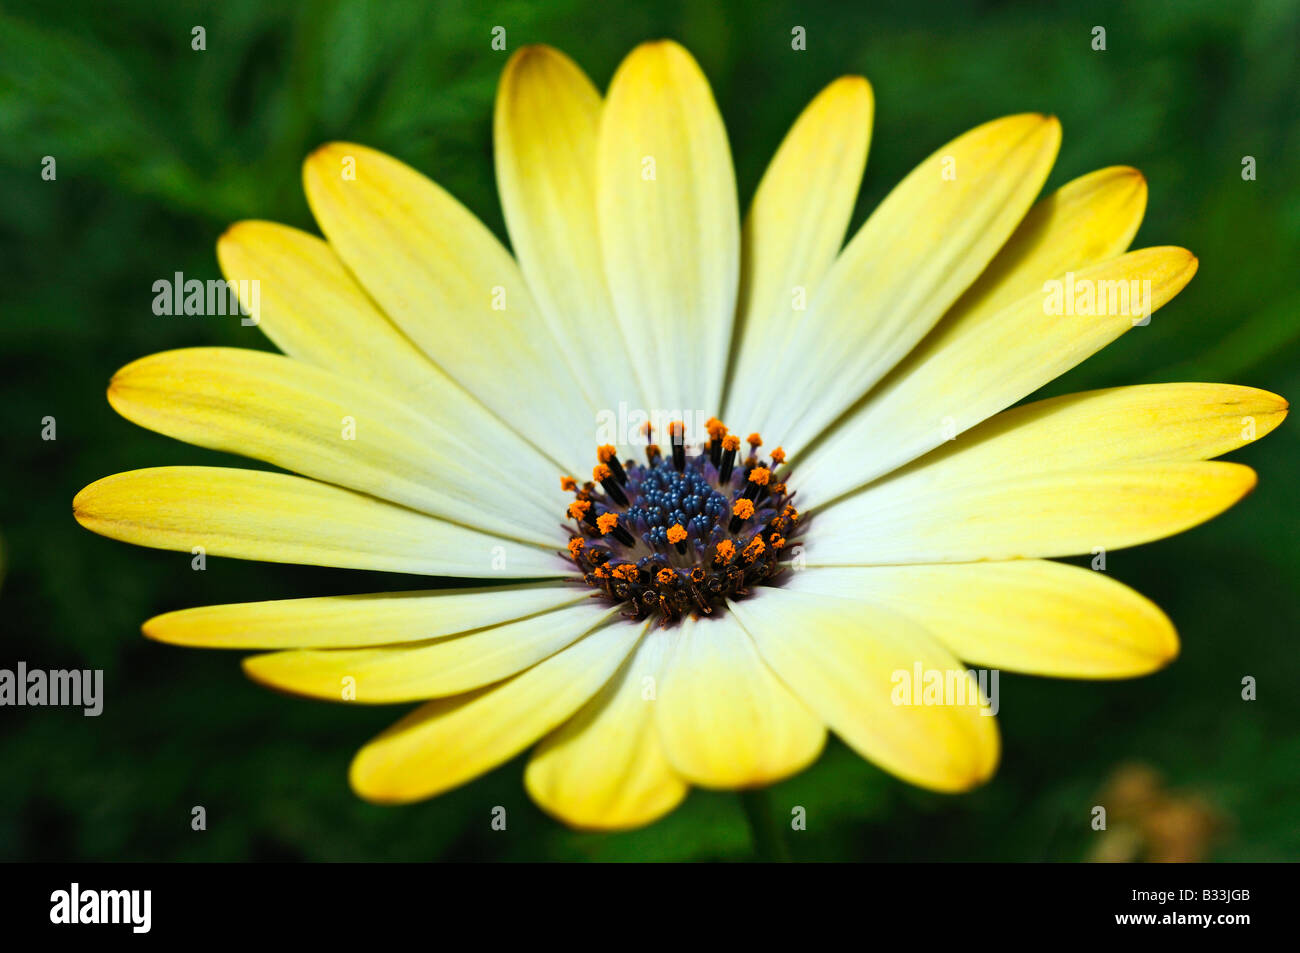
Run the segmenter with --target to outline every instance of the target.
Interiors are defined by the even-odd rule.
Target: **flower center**
[[[566,514],[575,522],[567,552],[589,586],[626,605],[625,614],[636,619],[657,612],[665,624],[689,612],[710,613],[727,598],[745,594],[750,587],[780,573],[790,540],[797,536],[799,515],[790,501],[793,495],[775,473],[786,459],[779,446],[763,459],[758,453],[763,442],[757,433],[747,437],[748,455],[741,458],[741,441],[714,417],[706,423],[709,438],[698,453],[688,455],[683,424],[668,424],[671,455],[664,457],[649,425],[644,428],[647,440],[644,463],[631,459],[620,461],[614,446],[599,446],[591,481],[580,486],[573,477],[562,477],[562,486],[576,495]]]

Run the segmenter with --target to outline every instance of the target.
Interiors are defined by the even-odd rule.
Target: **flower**
[[[1185,383],[1115,388],[1011,406],[1144,320],[1190,281],[1197,260],[1180,247],[1126,252],[1145,210],[1146,183],[1133,168],[1102,168],[1034,204],[1059,148],[1057,120],[1033,113],[997,119],[956,138],[918,165],[843,246],[868,150],[874,97],[861,77],[835,80],[800,115],[762,178],[742,227],[726,133],[703,73],[680,45],[659,41],[636,48],[619,68],[604,99],[569,58],[542,46],[519,50],[506,65],[495,108],[496,173],[514,256],[454,198],[402,163],[356,144],[327,144],[305,160],[305,192],[326,240],[278,224],[243,221],[221,236],[217,252],[227,280],[260,283],[254,317],[283,353],[204,347],[149,355],[116,373],[108,399],[129,420],[193,444],[244,455],[292,472],[172,466],[117,474],[86,487],[73,502],[77,520],[97,533],[142,545],[238,558],[460,577],[480,586],[191,608],[146,621],[147,637],[180,645],[269,650],[243,663],[254,680],[320,699],[423,704],[359,751],[349,774],[355,791],[374,802],[414,802],[466,782],[535,744],[524,783],[543,809],[579,828],[641,826],[673,809],[691,785],[743,789],[786,778],[818,758],[829,728],[858,753],[907,781],[938,791],[964,791],[992,775],[1000,743],[986,698],[899,698],[912,676],[972,689],[971,665],[1066,677],[1115,678],[1153,672],[1177,654],[1175,629],[1155,605],[1102,573],[1049,560],[1134,545],[1182,531],[1226,510],[1255,484],[1251,469],[1212,459],[1274,429],[1286,413],[1280,397],[1247,387]],[[626,408],[644,409],[626,437],[597,431]]]

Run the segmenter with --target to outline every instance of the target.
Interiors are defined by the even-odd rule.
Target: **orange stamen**
[[[683,541],[687,538],[687,533],[684,527],[680,524],[675,524],[667,530],[667,538],[670,543],[674,544]]]
[[[661,585],[670,585],[676,577],[676,574],[673,570],[666,568],[659,570],[656,578]]]
[[[595,466],[592,472],[593,478],[597,483],[602,482],[608,479],[612,476],[612,472],[609,467],[602,463]]]
[[[612,445],[602,445],[597,448],[597,457],[601,463],[607,463],[616,457],[617,453],[616,447]]]
[[[585,518],[590,510],[592,505],[589,501],[581,500],[577,500],[570,504],[567,511],[568,516],[576,520],[581,520]]]
[[[778,465],[783,464],[786,458],[786,454],[782,447],[777,447],[770,454],[773,464]]]
[[[744,559],[748,562],[752,562],[760,556],[761,556],[765,549],[765,545],[760,537],[755,536],[746,547],[743,553]]]
[[[752,469],[749,474],[748,481],[763,487],[768,484],[770,479],[771,473],[767,468],[759,466]]]
[[[734,451],[738,449],[740,445],[740,438],[733,434],[728,434],[722,438],[722,446],[725,451]]]
[[[575,536],[568,542],[568,550],[572,558],[577,559],[585,546],[584,540]]]
[[[560,481],[562,490],[569,492],[573,492],[577,490],[577,483],[576,479],[570,476],[562,476]]]
[[[733,542],[729,540],[722,540],[717,544],[715,554],[715,560],[722,563],[728,562],[735,556],[735,546]]]
[[[597,526],[602,535],[607,535],[617,527],[618,523],[618,518],[616,514],[610,513],[605,513],[597,518]]]
[[[743,520],[748,519],[753,516],[755,508],[753,502],[747,499],[742,498],[735,501],[732,508],[732,512],[735,517]]]

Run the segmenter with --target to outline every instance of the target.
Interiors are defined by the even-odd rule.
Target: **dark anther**
[[[721,452],[722,463],[719,472],[719,484],[725,486],[731,479],[737,453],[735,450],[725,450]]]
[[[601,486],[610,497],[621,506],[626,506],[629,500],[616,479],[612,475],[601,482]]]

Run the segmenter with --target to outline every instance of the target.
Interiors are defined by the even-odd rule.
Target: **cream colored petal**
[[[319,148],[304,163],[304,184],[311,209],[334,250],[368,293],[398,327],[450,377],[510,425],[519,435],[575,471],[591,456],[597,408],[584,395],[575,355],[565,355],[550,335],[513,259],[481,222],[436,184],[393,158],[356,144],[334,143]]]
[[[596,216],[596,153],[602,103],[599,93],[574,61],[552,47],[533,45],[520,48],[505,65],[497,95],[494,127],[496,170],[501,201],[513,248],[527,283],[554,337],[569,354],[582,356],[581,369],[599,406],[615,409],[621,400],[631,407],[644,407],[631,356],[624,341],[605,282]]]
[[[781,366],[781,351],[791,324],[801,316],[799,309],[816,291],[841,248],[865,165],[872,129],[874,98],[867,80],[850,75],[833,81],[806,107],[783,140],[759,184],[741,235],[741,277],[735,362],[727,397],[724,419],[744,428],[756,420],[755,409],[773,385],[773,375]]]
[[[525,785],[533,800],[546,811],[573,827],[595,830],[628,829],[648,824],[675,808],[687,794],[688,786],[672,769],[664,755],[653,719],[668,633],[650,631],[620,670],[588,704],[536,747],[525,772]]]
[[[843,430],[802,459],[794,458],[799,467],[798,485],[805,507],[823,506],[845,492],[864,485],[931,450],[1024,397],[1087,358],[1141,321],[1141,304],[1108,295],[1098,314],[1049,314],[1053,299],[1045,286],[995,313],[971,312],[954,322],[945,321],[888,377]],[[1108,288],[1150,281],[1150,311],[1160,308],[1189,282],[1196,269],[1196,259],[1183,248],[1151,248],[1137,251],[1074,272],[1074,287]]]
[[[982,783],[994,772],[999,754],[998,732],[976,685],[963,666],[917,624],[901,616],[855,600],[759,586],[752,598],[730,604],[766,662],[805,704],[859,754],[908,782],[940,791],[963,791]],[[923,678],[931,671],[953,686],[953,694],[933,704],[916,704],[910,691],[918,665]]]
[[[619,612],[607,604],[585,599],[567,607],[413,646],[354,649],[303,650],[256,655],[244,660],[244,670],[249,677],[272,688],[327,700],[367,703],[399,703],[459,694],[509,677],[561,650]]]
[[[849,243],[817,291],[801,321],[791,322],[789,339],[781,349],[766,400],[751,411],[771,438],[793,449],[804,447],[864,394],[917,344],[990,262],[1028,210],[1052,166],[1060,140],[1060,125],[1054,118],[1031,114],[1003,118],[983,125],[954,140],[925,160],[892,191]]]
[[[1087,554],[1099,549],[1111,550],[1160,539],[1196,526],[1229,508],[1254,487],[1257,478],[1250,468],[1228,462],[1154,464],[1136,467],[1070,470],[1031,476],[991,473],[973,476],[972,482],[946,484],[938,490],[887,484],[852,495],[811,520],[805,551],[807,565],[876,565],[993,560]]]
[[[565,562],[555,552],[486,535],[383,501],[304,478],[271,472],[211,467],[161,467],[126,472],[106,477],[84,488],[73,501],[74,516],[86,529],[133,544],[190,553],[200,546],[205,555],[324,566],[484,578],[567,576]]]
[[[717,413],[729,353],[739,266],[739,221],[734,176],[726,133],[706,79],[689,53],[673,41],[661,41],[640,45],[622,62],[611,83],[601,124],[597,165],[597,209],[607,280],[624,334],[639,369],[650,411]]]
[[[464,783],[516,755],[540,737],[560,725],[601,689],[636,645],[645,628],[618,619],[511,679],[467,694],[425,703],[362,748],[351,763],[350,780],[353,788],[362,798],[379,803],[406,803],[430,797]]]
[[[116,411],[138,424],[193,444],[262,460],[307,476],[395,502],[479,530],[543,547],[562,541],[558,528],[566,504],[556,479],[496,469],[508,461],[487,462],[467,453],[456,431],[367,386],[284,356],[233,348],[192,348],[150,355],[120,369],[109,384],[108,399]]]
[[[443,637],[521,619],[589,599],[589,591],[566,582],[553,581],[506,586],[346,595],[195,607],[162,614],[143,623],[144,636],[168,644],[213,648],[246,649],[347,648],[408,643]]]
[[[217,243],[218,258],[227,280],[238,285],[244,306],[258,322],[258,326],[285,354],[385,392],[457,432],[461,444],[479,457],[535,474],[560,465],[550,461],[447,376],[375,307],[324,240],[303,231],[270,222],[245,221],[230,227]]]
[[[1101,572],[1042,560],[1013,560],[1004,562],[933,565],[818,568],[792,574],[785,587],[800,592],[844,597],[900,613],[921,624],[954,655],[975,665],[1047,676],[1078,678],[1123,678],[1151,673],[1169,663],[1178,654],[1178,640],[1173,625],[1154,603]]]
[[[685,619],[669,639],[671,647],[659,700],[655,707],[658,727],[669,762],[687,781],[711,788],[740,788],[770,784],[802,770],[818,757],[826,739],[823,725],[768,668],[734,615],[724,614],[714,618]]]

